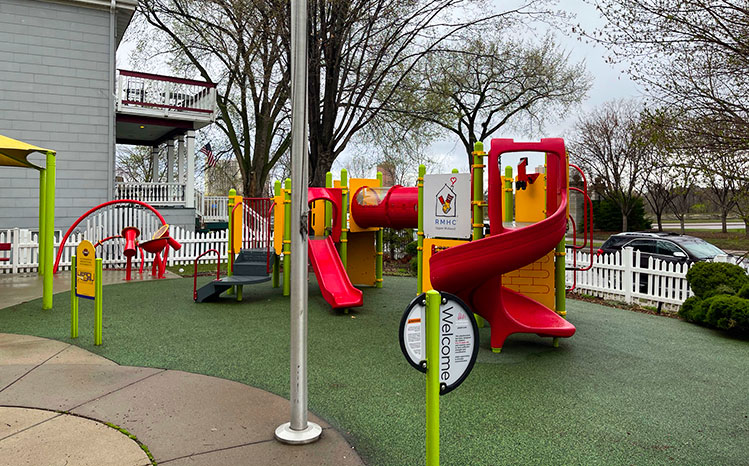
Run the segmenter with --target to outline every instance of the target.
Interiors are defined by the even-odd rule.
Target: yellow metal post
[[[342,196],[341,221],[340,250],[340,258],[345,270],[347,267],[347,257],[348,247],[347,249],[349,227],[348,226],[348,201],[349,197],[348,184],[348,174],[346,169],[341,169],[341,176],[340,185],[342,189]]]
[[[291,279],[291,267],[290,263],[291,259],[291,185],[291,179],[287,178],[285,181],[285,185],[283,201],[284,205],[284,220],[283,243],[283,296],[289,296],[291,288],[290,277]]]
[[[375,288],[382,288],[383,284],[383,254],[384,240],[383,236],[384,232],[382,227],[379,227],[376,233],[375,240],[376,257],[375,268]],[[383,175],[381,172],[377,172],[377,178],[381,188],[383,183]]]

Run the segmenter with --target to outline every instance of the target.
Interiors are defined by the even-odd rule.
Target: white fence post
[[[624,301],[629,304],[632,303],[633,279],[633,265],[632,261],[633,257],[633,250],[630,246],[622,250],[622,259],[623,275],[622,280],[624,295]]]

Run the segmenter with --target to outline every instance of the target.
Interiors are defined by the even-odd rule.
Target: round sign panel
[[[476,360],[479,344],[478,327],[472,311],[457,297],[448,293],[441,293],[440,318],[439,364],[440,394],[448,393],[460,385],[470,372]],[[406,309],[400,324],[399,335],[401,350],[410,364],[421,372],[426,372],[425,350],[426,332],[425,326],[426,294],[423,293],[412,301]]]

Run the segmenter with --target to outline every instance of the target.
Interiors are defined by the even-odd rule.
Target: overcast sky
[[[588,70],[593,78],[593,85],[586,99],[579,108],[572,110],[557,121],[549,120],[541,132],[535,127],[532,135],[522,131],[497,134],[493,137],[508,137],[517,140],[537,140],[542,137],[568,137],[580,112],[587,111],[607,101],[615,99],[641,97],[638,88],[622,71],[624,67],[609,65],[604,58],[607,53],[605,48],[579,40],[572,33],[569,26],[561,30],[557,29],[553,31],[558,41],[566,51],[570,52],[570,60],[574,63],[584,61]],[[466,158],[461,143],[455,139],[451,138],[423,148],[428,152],[435,155],[444,161],[445,169],[458,168],[462,173],[468,170]],[[591,30],[603,23],[595,9],[579,0],[560,0],[558,7],[575,17],[570,22],[581,25],[585,30]],[[119,46],[117,60],[118,66],[129,68],[129,56],[134,46],[126,41]],[[529,28],[528,33],[542,37],[550,28],[543,24],[536,24]],[[346,151],[333,166],[334,171],[339,170],[354,153],[353,148]],[[519,0],[492,0],[499,9]],[[515,158],[502,161],[504,165],[516,165]],[[532,167],[538,164],[535,160],[531,160]],[[490,141],[484,141],[487,148]]]

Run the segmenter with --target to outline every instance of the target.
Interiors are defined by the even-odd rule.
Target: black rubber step
[[[196,303],[209,302],[219,300],[221,294],[233,286],[238,285],[248,285],[266,282],[272,278],[268,275],[265,274],[257,276],[234,275],[210,282],[197,290],[197,296]]]

